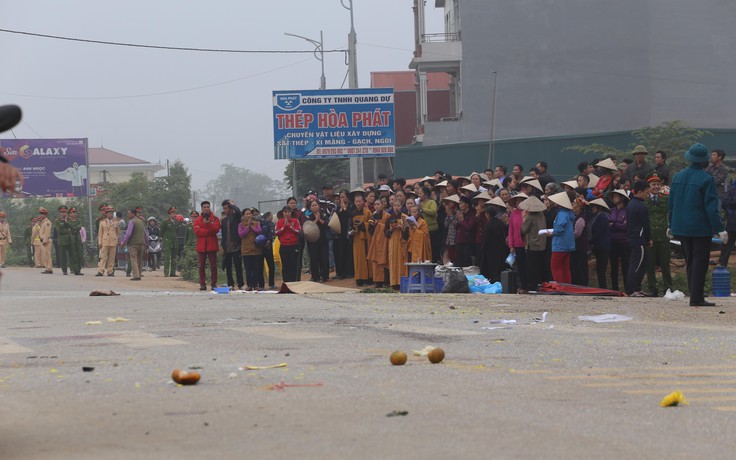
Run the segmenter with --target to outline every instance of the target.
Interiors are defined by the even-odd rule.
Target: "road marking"
[[[326,339],[337,338],[337,336],[321,333],[315,333],[302,330],[295,330],[288,327],[245,327],[241,328],[228,328],[228,329],[249,334],[254,334],[274,338],[289,340],[305,340]]]
[[[22,346],[11,340],[7,338],[0,337],[0,354],[13,354],[28,353],[32,351],[32,350]]]

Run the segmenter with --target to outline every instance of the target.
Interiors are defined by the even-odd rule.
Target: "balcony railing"
[[[422,43],[437,43],[456,42],[461,41],[461,32],[455,33],[444,33],[422,34]]]

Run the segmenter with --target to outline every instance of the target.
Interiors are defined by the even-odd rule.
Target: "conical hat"
[[[491,200],[493,197],[485,191],[482,191],[477,195],[471,198],[474,200],[478,199],[487,200]]]
[[[521,183],[530,182],[528,181],[536,180],[536,178],[532,176],[528,175],[522,178],[520,182]]]
[[[562,185],[566,185],[574,189],[578,187],[578,185],[577,181],[573,180],[568,181],[562,182]]]
[[[310,220],[306,220],[302,226],[302,231],[307,242],[311,243],[315,242],[319,239],[320,235],[320,231],[317,224]]]
[[[483,182],[484,185],[493,186],[500,188],[503,186],[499,179],[493,178],[495,179],[488,180]]]
[[[356,188],[350,192],[349,191],[349,195],[357,194],[358,193],[364,194],[366,193],[364,189],[360,187],[358,187]]]
[[[459,195],[456,194],[443,198],[443,201],[449,201],[458,204],[460,203],[460,199]]]
[[[509,201],[515,199],[519,199],[524,200],[528,198],[529,198],[529,196],[522,192],[521,192],[514,195],[509,198]]]
[[[548,197],[550,201],[554,202],[558,205],[567,209],[572,210],[572,204],[567,193],[568,192],[561,192],[556,194],[555,194]]]
[[[328,223],[328,227],[334,232],[340,234],[341,232],[341,225],[339,217],[337,213],[338,212],[333,212],[330,218]]]
[[[627,191],[622,189],[617,189],[612,191],[612,193],[614,193],[618,194],[627,200],[630,200],[630,198]]]
[[[596,165],[596,167],[604,168],[612,171],[616,171],[617,167],[613,160],[610,158],[606,158],[606,159],[599,161]]]
[[[478,190],[478,188],[472,183],[459,188],[461,188],[461,189],[473,192],[477,192]]]
[[[419,180],[419,182],[431,181],[434,182],[436,181],[436,178],[433,176],[426,176]]]
[[[490,200],[486,202],[486,204],[491,205],[500,206],[498,207],[506,208],[507,206],[505,202],[499,197],[495,197]]]
[[[545,211],[546,207],[544,203],[535,196],[531,196],[519,204],[519,208],[526,211],[531,212],[536,212]]]
[[[591,173],[591,174],[588,175],[589,181],[589,186],[590,188],[594,188],[599,181],[600,178],[596,175]]]
[[[446,187],[447,185],[447,180],[444,180],[440,182],[436,184],[435,183],[435,188],[440,187]]]
[[[539,180],[535,179],[533,179],[520,183],[523,185],[528,185],[533,187],[537,189],[542,192],[544,191],[542,186]]]
[[[605,210],[610,210],[609,206],[608,205],[604,200],[600,198],[599,198],[594,200],[593,200],[588,204],[593,205],[597,205],[601,207],[607,209]]]

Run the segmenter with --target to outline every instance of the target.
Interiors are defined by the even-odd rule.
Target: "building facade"
[[[710,130],[733,130],[736,125],[736,92],[732,91],[736,66],[732,51],[736,45],[736,7],[722,0],[623,0],[615,2],[600,0],[435,0],[433,5],[414,0],[416,50],[409,66],[415,70],[419,94],[417,142],[424,146],[434,146],[499,141],[507,144],[530,139],[607,136],[680,119],[692,127]],[[431,120],[426,113],[424,80],[429,71],[449,74],[452,115],[441,120]],[[425,31],[425,8],[442,9],[445,18],[443,31]]]

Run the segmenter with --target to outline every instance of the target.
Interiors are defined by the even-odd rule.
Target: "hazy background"
[[[311,54],[247,54],[209,53],[144,49],[65,41],[0,32],[0,43],[6,59],[0,77],[0,104],[16,103],[24,109],[24,121],[4,138],[48,138],[87,137],[90,147],[103,147],[153,162],[181,159],[190,170],[193,188],[200,188],[220,174],[220,164],[231,163],[282,180],[285,162],[273,160],[271,90],[308,89],[319,88],[320,64]],[[180,47],[256,50],[314,50],[314,46],[300,39],[284,36],[284,31],[318,40],[323,29],[325,50],[346,49],[350,22],[349,13],[338,0],[293,0],[197,2],[177,0],[102,2],[95,0],[44,0],[28,2],[1,0],[0,28],[4,29],[96,40]],[[413,17],[411,0],[354,0],[355,25],[358,41],[359,86],[370,87],[370,71],[407,70],[413,48]],[[327,88],[347,87],[345,53],[325,54]],[[427,33],[443,32],[442,12],[428,2]]]

